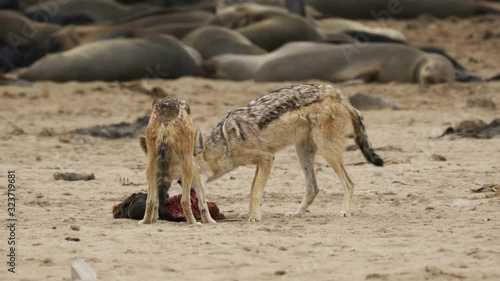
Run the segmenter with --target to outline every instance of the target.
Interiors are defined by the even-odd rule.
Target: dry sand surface
[[[434,139],[447,127],[465,119],[480,118],[487,122],[499,117],[500,82],[455,83],[444,85],[426,86],[394,83],[346,86],[342,88],[347,95],[359,92],[394,100],[403,106],[402,110],[364,111],[368,134],[372,143],[388,164],[383,168],[366,164],[359,150],[345,152],[345,163],[355,185],[352,218],[338,218],[343,192],[338,179],[322,158],[317,158],[316,171],[321,191],[308,213],[301,219],[284,217],[284,213],[295,210],[304,192],[304,179],[292,146],[278,153],[263,201],[263,223],[251,223],[243,221],[224,222],[214,225],[190,226],[162,221],[154,225],[138,226],[137,221],[112,219],[111,207],[135,191],[145,191],[144,157],[136,139],[105,140],[91,137],[73,137],[68,133],[76,128],[134,120],[150,111],[152,97],[121,89],[118,83],[35,83],[32,88],[4,87],[0,89],[0,156],[1,216],[5,222],[7,170],[16,170],[17,179],[17,262],[15,275],[7,272],[7,228],[0,230],[0,280],[70,280],[70,261],[83,258],[96,270],[100,280],[442,280],[500,280],[500,197],[487,198],[469,191],[484,184],[500,183],[500,139]],[[439,21],[435,20],[390,21],[383,24],[405,31],[410,42],[417,45],[433,44],[444,48],[472,71],[487,77],[500,71],[500,18],[477,17],[472,19]],[[225,112],[288,83],[267,83],[214,81],[195,78],[183,78],[176,80],[152,80],[147,82],[189,102],[195,122],[207,133]],[[250,186],[254,172],[253,167],[243,167],[208,185],[206,194],[230,219],[247,210]],[[96,180],[84,182],[55,181],[52,176],[56,172],[94,172]],[[497,105],[497,110],[466,107],[466,99],[473,94],[489,95]],[[449,206],[457,199],[469,199],[476,207],[470,211],[459,211]],[[448,161],[434,161],[432,154],[443,155]],[[123,186],[119,178],[128,178],[132,185]],[[179,194],[180,189],[176,184],[170,194]],[[66,241],[67,237],[79,238],[80,242]]]

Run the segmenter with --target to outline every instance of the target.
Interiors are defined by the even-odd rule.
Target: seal
[[[91,43],[60,53],[49,55],[37,61],[19,74],[19,78],[32,81],[39,80],[47,80],[60,82],[71,81],[93,81],[97,80],[106,81],[124,81],[133,79],[157,77],[162,78],[175,78],[186,75],[193,75],[197,70],[199,58],[196,58],[197,52],[185,46],[176,38],[166,35],[156,35],[142,38],[125,39],[121,38]]]
[[[182,42],[186,45],[190,46],[197,50],[205,60],[218,55],[230,53],[235,54],[246,54],[251,55],[268,53],[266,51],[252,43],[251,41],[241,34],[237,32],[227,28],[219,26],[209,26],[211,25],[201,27],[191,32],[182,39]]]
[[[307,5],[311,6],[318,11],[325,17],[339,17],[353,19],[366,19],[397,18],[402,19],[415,18],[424,14],[428,14],[438,18],[445,18],[450,16],[463,17],[468,17],[480,14],[491,13],[499,14],[500,13],[497,9],[482,2],[473,0],[372,0],[305,0]]]
[[[338,34],[352,32],[354,31],[359,32],[365,32],[373,34],[385,36],[395,40],[403,41],[407,40],[405,36],[402,32],[392,28],[378,27],[371,27],[364,24],[360,22],[352,20],[339,18],[328,18],[326,19],[322,19],[317,21],[318,26],[327,37]]]
[[[274,58],[290,54],[297,54],[308,50],[309,43],[305,42],[295,42],[293,43],[289,43],[278,49],[270,53],[259,55],[249,55],[227,54],[216,56],[203,62],[201,66],[201,75],[209,78],[233,80],[237,81],[254,79],[256,73],[264,63]]]
[[[209,12],[201,11],[187,11],[189,12],[159,14],[139,18],[126,22],[108,24],[86,25],[73,25],[64,27],[56,33],[51,35],[47,42],[46,46],[49,52],[55,52],[67,50],[86,43],[101,40],[120,37],[135,37],[134,34],[157,33],[179,35],[181,36],[194,29],[202,25],[213,17]]]
[[[60,29],[60,25],[49,23],[43,23],[34,21],[15,11],[0,10],[0,33],[0,39],[2,40],[14,48],[18,46],[34,45],[43,46],[43,41],[52,34]]]
[[[316,79],[333,82],[337,82],[360,79],[366,82],[386,82],[395,81],[411,83],[413,82],[432,83],[447,82],[455,80],[455,69],[450,60],[439,54],[429,54],[416,48],[402,44],[382,43],[367,44],[362,47],[352,44],[335,45],[315,42],[292,42],[268,54],[254,56],[230,54],[216,56],[202,64],[202,75],[208,77],[233,80],[241,80],[254,79],[258,81],[302,81],[312,79]]]
[[[324,36],[314,23],[298,15],[289,13],[285,9],[271,6],[267,6],[250,3],[243,3],[245,4],[236,5],[220,10],[216,16],[208,24],[223,26],[234,29],[246,37],[256,45],[268,51],[275,50],[287,42],[298,41],[318,41],[323,40]]]
[[[25,12],[30,13],[43,13],[47,11],[53,11],[57,8],[57,14],[61,16],[66,16],[76,14],[83,14],[89,16],[94,21],[109,21],[116,20],[136,14],[158,10],[153,6],[148,4],[142,3],[127,5],[123,5],[114,1],[92,0],[74,0],[68,1],[54,0],[50,0],[45,2],[26,8]]]
[[[427,53],[413,47],[400,44],[382,43],[368,44],[362,47],[350,44],[346,45],[333,45],[311,42],[313,43],[291,43],[287,44],[302,44],[301,51],[294,53],[277,51],[269,57],[267,61],[261,65],[255,75],[255,81],[298,81],[316,79],[333,82],[337,82],[360,79],[366,82],[379,82],[384,83],[394,81],[410,83],[435,83],[450,82],[455,80],[455,69],[451,61],[442,55]]]

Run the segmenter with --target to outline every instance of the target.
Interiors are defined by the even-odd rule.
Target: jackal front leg
[[[249,222],[256,222],[261,221],[262,217],[260,209],[261,202],[264,189],[271,171],[273,160],[274,158],[272,154],[268,153],[262,153],[258,155],[254,155],[254,161],[257,165],[256,171],[251,190],[250,203],[249,209],[250,211]]]
[[[202,222],[205,223],[217,223],[211,216],[209,211],[207,202],[204,193],[205,188],[206,184],[206,179],[200,179],[199,172],[197,171],[193,179],[193,188],[194,188],[198,198],[198,206],[201,214]]]

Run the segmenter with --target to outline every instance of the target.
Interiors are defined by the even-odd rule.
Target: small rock
[[[393,110],[401,109],[401,106],[393,101],[384,99],[377,97],[375,97],[361,93],[357,93],[349,97],[350,102],[356,109],[361,110],[365,110],[390,109],[395,109]]]
[[[275,275],[281,276],[286,275],[286,271],[282,270],[277,270],[276,272],[275,270]]]
[[[71,241],[78,242],[81,240],[79,238],[67,237],[64,239],[67,241]]]
[[[52,259],[50,258],[46,258],[42,260],[41,263],[43,265],[52,265],[53,263]]]
[[[82,180],[84,181],[95,180],[95,177],[93,173],[88,174],[78,173],[64,173],[56,172],[53,174],[53,178],[56,180],[74,181],[78,181]]]
[[[447,161],[446,157],[442,156],[443,155],[434,154],[431,156],[432,160],[437,161]]]
[[[483,108],[487,109],[494,110],[496,109],[496,105],[492,99],[492,97],[487,95],[474,95],[469,97],[468,97],[466,101],[466,107],[471,108]]]
[[[473,201],[469,200],[461,199],[456,199],[458,200],[454,200],[450,206],[451,208],[456,210],[459,211],[471,211],[476,209],[476,205]]]
[[[80,229],[81,228],[77,225],[71,225],[70,228],[75,231],[79,231]]]

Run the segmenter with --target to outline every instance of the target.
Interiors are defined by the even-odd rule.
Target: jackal
[[[260,208],[263,191],[270,173],[275,153],[290,144],[295,144],[296,150],[306,181],[306,190],[305,195],[298,209],[291,216],[301,217],[319,192],[314,171],[314,161],[317,150],[324,157],[338,176],[344,188],[343,204],[339,215],[348,217],[351,213],[351,203],[354,186],[344,167],[343,154],[345,139],[349,128],[353,129],[356,143],[367,160],[377,166],[383,166],[383,160],[377,155],[369,142],[360,113],[350,105],[346,97],[337,89],[328,85],[298,85],[283,88],[252,101],[247,106],[229,111],[204,139],[204,143],[199,143],[198,149],[203,152],[194,158],[198,166],[202,185],[214,180],[242,165],[257,165],[251,189],[249,212],[249,221],[253,222],[262,220]]]
[[[148,190],[144,218],[138,223],[143,224],[149,224],[157,221],[159,213],[164,208],[159,208],[159,204],[163,202],[172,182],[182,177],[182,195],[181,204],[188,224],[196,223],[190,204],[190,192],[193,180],[199,180],[199,174],[194,166],[195,142],[202,137],[197,131],[193,130],[193,123],[190,116],[190,108],[185,101],[172,97],[166,97],[160,100],[155,100],[152,105],[153,109],[144,136],[140,136],[139,140],[141,147],[147,156],[146,169],[146,176],[148,184]],[[208,211],[208,207],[200,184],[196,184],[194,187],[199,199],[199,207],[203,222],[215,223]]]

